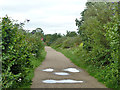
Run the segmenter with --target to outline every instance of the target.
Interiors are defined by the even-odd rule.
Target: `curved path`
[[[32,88],[107,88],[104,85],[97,81],[94,77],[90,76],[87,72],[82,69],[81,69],[75,65],[67,58],[62,54],[61,53],[56,51],[50,47],[47,47],[46,45],[45,49],[47,52],[46,58],[38,68],[36,68],[33,80],[31,81],[33,81],[31,87]],[[64,80],[68,79],[84,81],[83,83],[53,83],[55,84],[51,83],[44,83],[41,81],[46,80],[51,80],[49,79],[56,80],[61,80],[66,79]],[[69,71],[70,75],[63,76],[57,75],[55,75],[52,73],[57,72],[66,72],[61,70],[68,68],[75,68],[79,70],[80,70],[80,72],[72,73],[74,72],[70,72]],[[52,72],[47,72],[41,70],[46,69],[48,68],[52,68],[55,70]]]

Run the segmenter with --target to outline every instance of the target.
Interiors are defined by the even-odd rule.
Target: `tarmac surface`
[[[66,57],[61,53],[56,51],[50,47],[46,46],[45,49],[47,53],[46,57],[45,59],[39,67],[35,69],[34,74],[34,78],[31,80],[33,81],[31,87],[32,88],[107,88],[104,85],[99,82],[93,77],[89,75],[86,71],[80,68],[75,65]],[[64,70],[69,68],[73,68],[73,70],[75,69],[80,71],[78,72],[74,72],[70,71],[72,72],[66,70]],[[69,74],[63,75],[62,76],[61,72],[64,74],[64,72]],[[72,82],[70,81],[74,80],[77,82]],[[61,73],[59,74],[61,75],[56,75],[58,74]],[[56,74],[54,73],[58,73]],[[65,81],[66,80],[68,81]]]

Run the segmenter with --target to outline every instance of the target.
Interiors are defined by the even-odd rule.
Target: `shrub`
[[[76,43],[75,38],[76,37],[69,37],[63,41],[61,42],[63,42],[60,46],[64,48],[70,47],[68,48],[74,47],[74,48],[70,51],[70,48],[68,51],[72,52],[74,56],[75,55],[78,56],[78,57],[83,60],[79,60],[79,62],[82,61],[84,61],[87,66],[88,64],[88,66],[87,70],[90,67],[94,68],[96,70],[89,70],[90,72],[94,72],[94,77],[98,78],[98,80],[104,82],[107,87],[112,88],[116,88],[120,87],[119,84],[120,79],[118,69],[120,69],[120,67],[118,64],[119,56],[120,56],[119,52],[120,48],[119,49],[120,40],[119,42],[120,36],[120,29],[117,27],[120,27],[119,14],[118,6],[119,2],[111,3],[99,3],[87,2],[86,5],[87,6],[85,10],[81,13],[82,17],[80,21],[76,19],[76,24],[78,27],[78,32],[80,36],[77,40],[81,39],[80,41],[76,41],[80,44],[82,41],[83,45],[79,45],[79,47],[75,48],[74,46],[73,43]]]
[[[66,37],[63,37],[59,38],[50,45],[54,47],[57,48],[62,47],[62,43],[68,38]]]
[[[2,26],[2,87],[5,88],[16,88],[21,86],[25,83],[31,83],[31,80],[25,78],[30,71],[30,67],[31,69],[33,65],[31,63],[30,58],[32,54],[36,54],[36,58],[40,53],[42,49],[43,51],[44,46],[42,42],[40,37],[36,35],[33,35],[24,31],[21,24],[13,24],[13,21],[12,21],[8,16],[4,17],[3,16],[1,24]]]
[[[74,37],[62,37],[57,39],[51,46],[54,46],[56,48],[60,47],[63,48],[69,48],[78,46],[81,42],[81,38],[78,36]]]

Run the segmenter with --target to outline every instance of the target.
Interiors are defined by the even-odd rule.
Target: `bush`
[[[33,35],[29,33],[27,33],[22,29],[22,25],[20,24],[13,24],[13,21],[7,16],[5,17],[3,17],[2,20],[1,24],[2,26],[2,87],[5,88],[16,88],[21,86],[25,83],[31,83],[31,80],[26,79],[27,75],[30,71],[30,67],[31,69],[33,66],[31,63],[30,58],[32,54],[36,54],[36,58],[42,50],[43,50],[44,46],[41,40],[40,36]]]
[[[119,52],[118,54],[119,46],[119,38],[120,38],[118,26],[120,22],[119,23],[118,16],[118,7],[117,3],[96,3],[88,3],[87,6],[88,9],[84,11],[84,17],[83,15],[84,21],[82,24],[83,25],[78,25],[80,34],[82,39],[83,45],[83,49],[77,49],[79,50],[75,53],[79,53],[79,55],[84,56],[83,59],[86,63],[86,64],[91,65],[95,67],[100,69],[101,71],[96,73],[96,75],[93,75],[96,77],[101,81],[106,84],[107,87],[112,88],[118,88],[118,80],[120,79],[118,75],[119,75],[118,72],[119,65],[118,64]],[[98,6],[101,5],[104,7],[106,7],[104,12],[102,11],[100,11],[101,6]],[[109,14],[108,15],[106,18],[104,17],[103,16],[105,12]],[[90,10],[95,10],[96,8],[96,12],[91,13],[93,12]],[[80,53],[85,51],[86,53],[84,54]],[[113,12],[113,16],[112,14]]]
[[[54,46],[56,48],[60,47],[63,48],[69,48],[78,46],[81,42],[81,40],[79,36],[75,36],[77,37],[62,37],[57,39],[51,46]]]
[[[98,80],[103,82],[107,87],[112,88],[120,88],[118,79],[119,81],[120,79],[118,69],[120,69],[120,67],[118,64],[119,56],[120,56],[119,52],[120,48],[119,49],[120,40],[119,42],[120,36],[120,29],[118,28],[120,23],[119,19],[118,4],[120,4],[116,2],[114,3],[97,3],[87,2],[86,5],[87,6],[85,10],[81,13],[82,17],[80,21],[76,19],[76,24],[78,27],[78,32],[80,36],[77,40],[81,39],[83,41],[79,41],[80,46],[75,48],[73,44],[74,43],[76,43],[75,38],[76,37],[69,38],[69,37],[63,41],[61,42],[63,42],[60,46],[64,48],[70,47],[68,48],[74,47],[74,48],[68,50],[70,53],[72,50],[73,55],[79,56],[78,57],[82,60],[76,61],[78,63],[82,61],[84,61],[87,66],[87,69],[90,69],[88,68],[92,69],[87,71],[94,74],[91,74],[98,79]],[[83,44],[83,45],[80,44],[84,43]],[[107,13],[107,17],[106,15]]]
[[[55,48],[57,48],[62,47],[62,43],[68,38],[66,37],[63,37],[59,38],[50,45],[53,46]]]
[[[0,22],[0,86],[3,86],[2,85],[2,75],[1,77],[2,71],[2,33],[1,24],[1,20]],[[1,90],[1,87],[0,88]]]

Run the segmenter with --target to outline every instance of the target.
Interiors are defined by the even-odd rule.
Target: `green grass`
[[[33,68],[29,70],[31,71],[29,72],[27,77],[26,78],[26,79],[31,80],[32,80],[32,79],[34,76],[34,70],[40,65],[41,65],[42,62],[45,58],[46,54],[47,53],[43,50],[41,54],[38,58],[36,58],[33,56],[31,56],[31,62],[33,66]],[[27,83],[23,84],[22,87],[19,88],[30,88],[30,87],[32,83],[31,81],[31,84]]]
[[[79,59],[81,58],[75,55],[71,53],[73,52],[70,50],[64,49],[60,49],[52,47],[54,49],[57,51],[58,51],[62,53],[67,57],[76,65],[84,69],[88,68],[86,67],[88,66],[84,63],[86,62],[84,61],[81,59]]]
[[[103,83],[106,87],[110,88],[114,87],[114,84],[109,83],[109,80],[102,79],[105,77],[104,72],[102,75],[103,70],[106,71],[106,69],[104,68],[97,68],[97,67],[90,64],[88,64],[80,57],[82,56],[78,56],[74,54],[72,49],[63,49],[51,47],[53,48],[57,51],[61,52],[62,53],[67,57],[76,65],[83,69],[87,72],[90,73],[88,74],[96,78],[99,82]],[[116,88],[118,89],[113,89],[116,90],[120,90],[120,89]]]

